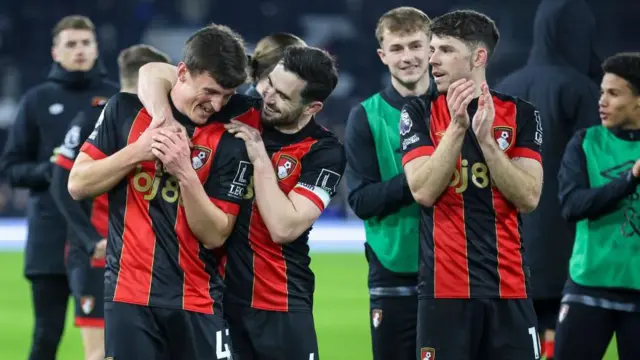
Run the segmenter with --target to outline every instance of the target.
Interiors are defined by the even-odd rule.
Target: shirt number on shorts
[[[528,327],[528,332],[532,339],[533,346],[534,350],[534,355],[535,359],[539,359],[540,357],[540,352],[539,335],[535,327],[530,327],[529,329]]]
[[[217,358],[218,360],[223,359],[231,360],[231,353],[228,344],[223,340],[223,335],[222,330],[216,332],[216,352]],[[228,338],[229,334],[229,330],[227,329],[225,330],[225,334],[226,336],[224,338]]]

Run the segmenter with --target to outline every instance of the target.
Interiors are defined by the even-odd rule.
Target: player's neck
[[[486,82],[486,74],[484,69],[479,69],[472,73],[471,80],[474,81],[475,93],[475,97],[479,97],[482,93],[481,89],[481,85]]]
[[[124,93],[137,94],[137,86],[132,86],[134,87],[121,87],[121,88],[120,92]]]
[[[185,105],[180,96],[179,91],[175,91],[177,85],[171,89],[171,90],[169,94],[170,99],[173,104],[173,105],[178,111],[179,112],[183,114],[187,114],[189,112],[185,110]]]
[[[411,87],[409,87],[405,84],[402,84],[399,80],[394,77],[391,77],[391,84],[394,89],[403,97],[421,96],[425,94],[429,88],[430,84],[430,78],[427,72],[422,78]]]
[[[276,129],[280,132],[287,134],[294,134],[298,132],[302,129],[311,121],[312,117],[312,115],[302,115],[299,119],[295,125],[283,127],[276,127]]]

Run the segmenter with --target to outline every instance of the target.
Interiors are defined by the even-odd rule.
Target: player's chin
[[[438,92],[442,93],[446,93],[448,91],[450,84],[448,81],[442,81],[444,80],[439,81],[437,80],[435,81]]]
[[[193,110],[191,115],[190,117],[191,121],[197,125],[202,125],[206,124],[208,120],[212,115],[213,114],[208,113],[198,106]]]
[[[614,121],[609,117],[603,118],[601,116],[601,120],[602,126],[609,129],[617,127],[617,123]]]

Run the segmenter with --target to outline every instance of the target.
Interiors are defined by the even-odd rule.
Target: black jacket
[[[544,184],[539,206],[534,212],[522,216],[526,260],[531,269],[531,287],[533,298],[551,298],[560,297],[565,279],[574,236],[573,225],[568,223],[562,218],[557,196],[558,192],[557,176],[565,147],[576,130],[600,123],[597,107],[601,77],[600,62],[593,49],[595,34],[595,18],[584,0],[543,0],[538,8],[534,24],[534,40],[529,60],[525,66],[506,77],[495,89],[507,94],[519,97],[534,104],[540,112],[543,128],[543,152]]]
[[[30,197],[27,208],[28,226],[28,235],[26,247],[25,272],[27,276],[42,274],[65,274],[64,251],[67,235],[67,229],[64,218],[57,208],[48,190],[53,165],[50,160],[56,147],[63,143],[66,131],[73,118],[81,111],[97,118],[100,110],[94,106],[106,100],[118,91],[118,86],[106,79],[106,72],[99,62],[90,72],[68,72],[58,64],[54,63],[46,81],[28,91],[21,100],[14,125],[11,130],[0,161],[0,176],[14,187],[30,189]]]

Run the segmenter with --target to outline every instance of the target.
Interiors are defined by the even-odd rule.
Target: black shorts
[[[393,359],[396,360],[415,360],[417,315],[418,302],[417,295],[411,295],[409,296],[395,296],[391,297],[371,296],[370,301],[370,326],[372,341],[373,360],[379,360]]]
[[[93,267],[89,258],[84,258],[68,263],[67,270],[69,285],[75,304],[75,321],[74,323],[76,327],[104,327],[104,273],[105,269],[101,266]]]
[[[547,330],[555,330],[561,303],[561,298],[550,298],[548,299],[534,299],[533,304],[537,317],[538,323],[538,327],[541,333]]]
[[[439,360],[532,360],[540,358],[540,348],[535,313],[530,299],[515,300],[481,299],[420,299],[418,307],[418,353],[420,360],[437,358]]]
[[[233,346],[233,360],[319,360],[317,340],[312,312],[282,312],[261,310],[241,305],[225,303],[225,316],[229,324],[231,339]]]
[[[205,314],[176,309],[149,307],[123,303],[105,302],[105,359],[130,360],[148,359],[173,360],[191,359],[195,360],[230,359],[231,357],[228,328],[224,319],[220,314]]]

